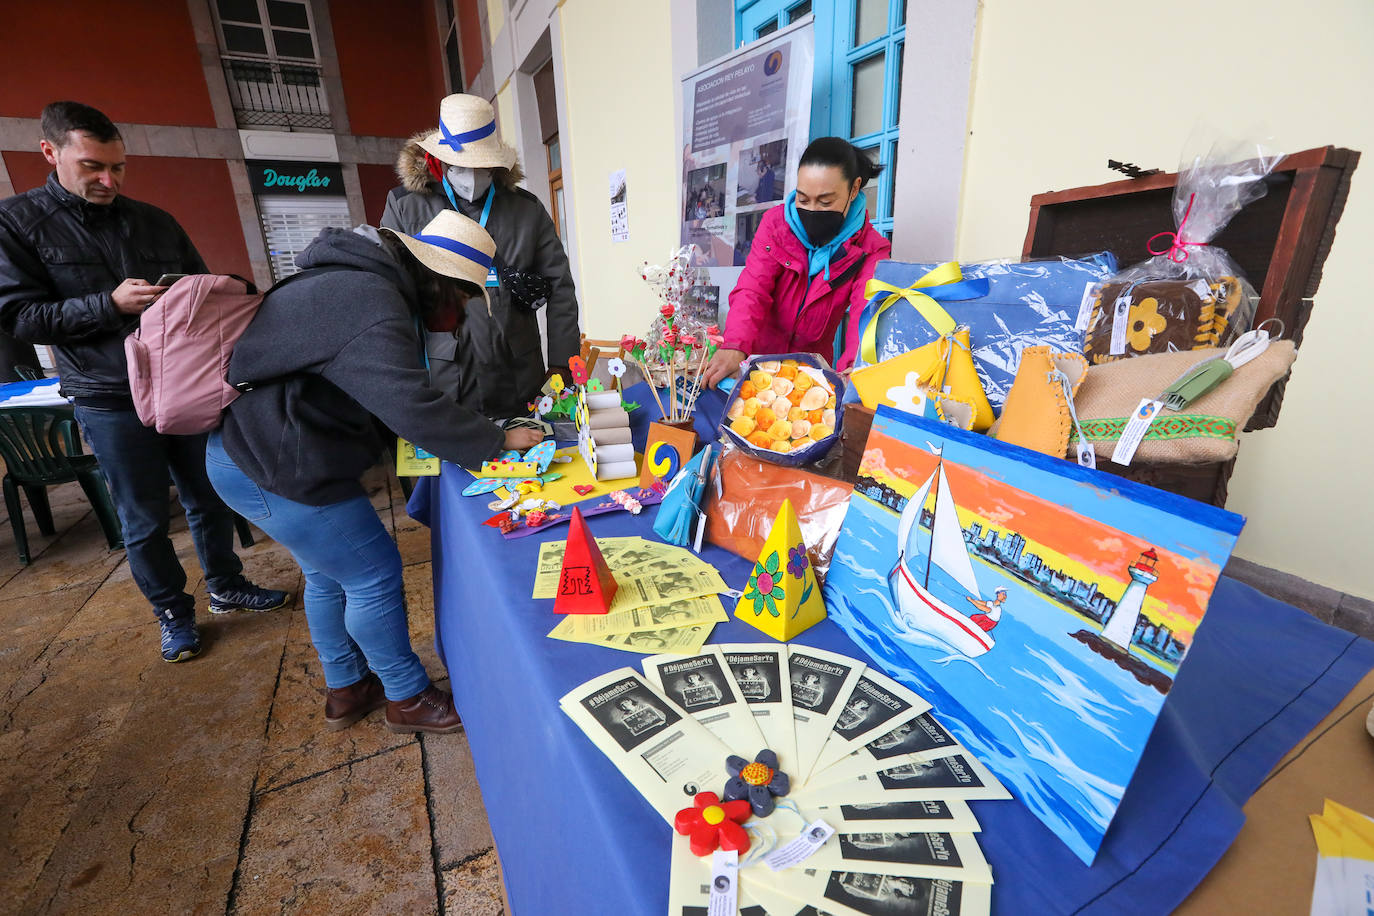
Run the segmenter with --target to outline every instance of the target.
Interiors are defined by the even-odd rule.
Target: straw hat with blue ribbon
[[[411,236],[385,228],[380,231],[393,233],[426,268],[444,276],[469,282],[483,290],[485,297],[485,283],[493,261],[495,243],[487,232],[476,222],[452,210],[445,209],[439,212],[418,234]]]
[[[472,168],[512,168],[518,158],[515,149],[501,141],[498,135],[494,110],[489,102],[479,97],[465,94],[454,94],[443,98],[440,107],[439,127],[416,141],[421,148],[436,158],[450,165]]]

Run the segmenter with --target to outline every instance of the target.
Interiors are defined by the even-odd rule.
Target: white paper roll
[[[621,404],[621,394],[616,391],[603,391],[605,392],[586,393],[585,400],[589,410],[602,410],[610,408],[618,408]]]
[[[602,480],[616,479],[630,477],[636,474],[637,470],[634,460],[609,463],[597,463],[597,479]]]
[[[635,456],[632,444],[617,444],[605,446],[597,446],[595,452],[598,464],[628,461],[633,462]]]

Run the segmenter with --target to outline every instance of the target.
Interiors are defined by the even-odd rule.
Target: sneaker
[[[290,597],[290,593],[286,591],[261,588],[241,577],[236,584],[219,592],[210,592],[209,610],[213,614],[223,614],[238,610],[249,610],[257,612],[269,611],[282,607]]]
[[[159,620],[161,634],[160,638],[161,654],[163,659],[168,662],[181,662],[195,657],[201,650],[200,638],[193,616],[174,617],[170,609],[163,612]]]

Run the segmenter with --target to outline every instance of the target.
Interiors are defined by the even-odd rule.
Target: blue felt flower
[[[790,778],[778,769],[779,762],[776,754],[767,748],[759,752],[752,763],[733,755],[727,758],[726,767],[730,778],[725,787],[724,798],[730,800],[748,799],[755,816],[766,817],[773,812],[775,806],[774,797],[786,796],[790,790]]]

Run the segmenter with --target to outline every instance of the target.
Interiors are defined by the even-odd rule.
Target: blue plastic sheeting
[[[1088,289],[1116,271],[1116,260],[1110,253],[1104,252],[1080,260],[1050,259],[1020,263],[996,261],[961,264],[964,280],[987,279],[989,287],[987,295],[976,299],[944,301],[940,304],[959,325],[969,325],[973,362],[995,413],[999,415],[1018,368],[1022,350],[1029,346],[1048,345],[1059,351],[1082,353],[1083,333],[1075,328],[1080,306]],[[900,301],[879,316],[876,337],[877,362],[891,359],[937,339],[937,333],[912,306]],[[899,287],[909,286],[939,265],[890,261],[879,262],[874,278]],[[876,313],[878,300],[867,303],[860,325],[866,327]]]
[[[529,598],[540,541],[565,537],[566,527],[511,542],[479,523],[490,515],[487,498],[459,496],[471,477],[447,464],[440,478],[422,478],[409,503],[411,515],[432,527],[436,638],[465,724],[514,914],[661,914],[666,911],[671,829],[558,707],[558,697],[584,681],[623,665],[637,668],[642,656],[545,638],[557,621],[550,600]],[[978,837],[995,873],[994,914],[1112,913],[1167,913],[1193,889],[1231,844],[1244,821],[1240,808],[1276,763],[1374,667],[1374,645],[1223,577],[1094,866],[1088,869],[1018,801],[972,802],[984,830]],[[653,507],[637,518],[620,513],[587,519],[595,536],[652,536]],[[795,641],[866,659],[833,621],[809,629]],[[732,587],[742,587],[752,563],[709,545],[702,554]],[[733,618],[713,631],[712,643],[769,641],[757,630]],[[710,437],[724,399],[708,392],[698,416],[698,433]],[[631,415],[635,442],[642,447],[649,417],[643,409]],[[652,405],[648,391],[637,385],[626,397]]]

